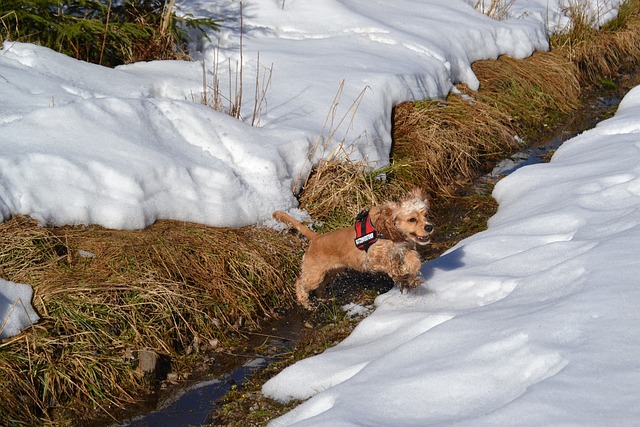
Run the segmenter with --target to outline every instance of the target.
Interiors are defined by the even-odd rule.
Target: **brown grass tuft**
[[[604,79],[609,79],[625,67],[637,67],[640,63],[640,1],[630,0],[622,4],[617,18],[608,23],[601,29],[597,28],[593,19],[578,6],[573,5],[568,10],[574,24],[572,28],[563,33],[555,35],[551,38],[552,49],[563,55],[578,67],[580,80],[585,84],[598,84]]]
[[[505,124],[507,117],[489,106],[469,98],[458,95],[450,95],[445,102],[435,101],[427,101],[401,104],[395,108],[394,161],[404,165],[393,175],[395,179],[416,184],[436,195],[450,194],[456,186],[472,177],[480,167],[482,162],[502,154],[515,147],[514,136]]]
[[[334,229],[350,224],[358,213],[362,210],[396,197],[407,189],[390,184],[384,180],[386,173],[391,169],[372,170],[363,163],[333,160],[320,163],[312,172],[300,197],[300,205],[309,212],[313,219],[322,223],[321,229]]]
[[[573,64],[562,56],[553,52],[536,52],[531,56],[521,60],[502,55],[497,61],[479,61],[473,64],[473,69],[481,82],[481,90],[473,95],[479,101],[493,106],[509,118],[508,124],[518,132],[519,136],[525,138],[528,132],[524,129],[536,129],[541,126],[554,124],[560,116],[575,110],[579,106],[581,89],[576,74],[577,70]]]
[[[575,68],[562,57],[554,54],[537,52],[530,58],[519,60],[504,56],[495,61],[478,61],[472,67],[482,83],[479,91],[473,92],[460,85],[461,94],[452,94],[444,101],[423,101],[396,106],[393,156],[395,161],[407,166],[394,175],[396,179],[422,186],[436,195],[450,196],[461,184],[467,182],[495,160],[517,148],[516,136],[525,139],[534,131],[539,131],[546,125],[552,124],[561,114],[566,114],[578,106],[580,89],[575,76]]]

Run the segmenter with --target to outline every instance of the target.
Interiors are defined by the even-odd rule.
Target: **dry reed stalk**
[[[493,19],[498,20],[503,20],[507,18],[510,10],[515,2],[515,0],[477,0],[474,6],[476,10],[488,16]]]
[[[319,157],[331,161],[342,161],[348,164],[352,163],[349,159],[349,154],[348,150],[345,146],[348,134],[353,125],[353,121],[366,92],[370,88],[366,85],[351,103],[342,116],[337,115],[344,89],[345,80],[342,80],[335,95],[324,121],[322,130],[316,141],[309,151],[302,169],[303,171],[307,164],[316,161]],[[308,172],[303,177],[303,172],[298,176],[294,184],[292,191],[297,192],[308,180],[314,168],[309,168]],[[342,140],[335,143],[335,134],[341,129],[346,122],[346,129]],[[362,135],[358,135],[354,141],[358,141]],[[331,151],[328,149],[333,145]],[[317,155],[319,149],[321,154]]]
[[[230,57],[228,63],[228,77],[229,93],[228,97],[224,96],[220,91],[219,54],[219,47],[214,50],[214,63],[212,73],[212,85],[207,84],[207,76],[205,62],[202,63],[202,93],[200,96],[200,104],[207,105],[216,111],[223,112],[233,117],[241,120],[241,107],[243,86],[242,81],[242,60],[236,62],[235,69],[232,66]],[[254,90],[254,103],[253,112],[251,118],[251,125],[259,127],[263,111],[267,103],[267,92],[271,84],[273,69],[273,64],[269,67],[263,66],[260,62],[260,56],[258,52],[256,64],[256,74]],[[225,108],[223,104],[225,101],[229,105]]]
[[[15,11],[10,11],[0,17],[0,23],[2,28],[0,28],[0,43],[2,43],[6,40],[12,40],[11,28],[18,28],[19,24],[18,16]],[[8,25],[8,19],[15,21],[15,24]]]
[[[273,69],[273,62],[269,68],[263,67],[262,80],[260,77],[260,70],[261,66],[259,52],[257,56],[255,88],[254,97],[254,106],[251,125],[260,127],[260,121],[262,114],[263,106],[267,104],[266,93],[271,84]]]
[[[112,0],[109,0],[108,7],[108,9],[105,21],[105,26],[101,48],[98,64],[102,64],[103,57],[107,39],[110,17],[112,9]]]
[[[160,30],[160,35],[163,37],[168,37],[168,32],[169,26],[171,22],[175,7],[175,0],[168,0],[170,1],[165,1],[164,8],[161,19]]]

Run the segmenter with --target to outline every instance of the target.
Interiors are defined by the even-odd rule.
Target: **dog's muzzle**
[[[423,236],[421,235],[413,234],[413,237],[415,241],[419,244],[424,245],[429,243],[430,241],[430,236],[433,232],[435,227],[431,224],[426,224],[428,225],[425,225],[424,229],[427,234]]]

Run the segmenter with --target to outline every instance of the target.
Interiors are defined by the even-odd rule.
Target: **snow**
[[[0,56],[0,121],[5,149],[0,155],[0,213],[4,220],[15,214],[28,215],[45,224],[96,224],[119,229],[141,229],[160,219],[191,221],[219,226],[239,226],[266,221],[274,210],[295,208],[294,190],[298,190],[310,168],[321,159],[336,156],[368,161],[373,167],[387,164],[391,141],[391,114],[393,105],[406,100],[445,96],[457,81],[477,88],[478,82],[470,67],[473,61],[507,54],[521,58],[547,46],[545,25],[537,19],[490,20],[464,1],[397,1],[392,8],[380,2],[358,1],[286,2],[284,9],[279,1],[243,1],[242,39],[239,33],[239,2],[202,2],[185,0],[180,3],[181,13],[225,18],[221,33],[193,43],[195,62],[161,61],[133,64],[110,69],[74,60],[34,45],[6,42]],[[223,107],[237,84],[242,83],[241,121],[200,103],[204,92],[211,101],[216,77],[219,82]]]
[[[3,221],[14,215],[29,215],[43,224],[96,224],[119,229],[141,229],[161,218],[223,226],[263,223],[277,208],[298,212],[294,194],[313,164],[333,156],[367,160],[372,167],[386,165],[391,142],[391,108],[401,100],[444,97],[458,81],[478,88],[470,63],[507,54],[520,58],[547,47],[546,32],[564,29],[569,23],[564,0],[516,0],[504,21],[492,20],[474,10],[475,0],[397,0],[392,3],[368,0],[258,0],[209,2],[181,0],[180,12],[225,19],[221,33],[193,41],[195,62],[159,61],[107,68],[81,62],[31,44],[5,42],[0,53],[0,211]],[[293,365],[264,385],[264,394],[280,400],[309,399],[271,425],[514,425],[632,425],[640,416],[640,371],[636,352],[640,343],[639,268],[635,257],[640,245],[640,88],[626,96],[616,116],[561,146],[550,164],[524,167],[497,184],[494,195],[501,205],[486,231],[471,237],[421,268],[425,284],[404,295],[395,289],[377,299],[376,308],[345,341],[322,354]],[[31,286],[0,280],[0,313],[3,339],[36,321]],[[239,63],[244,71],[241,121],[201,104],[204,66],[210,100],[216,67],[222,96],[237,84]],[[588,1],[597,24],[616,16],[619,1]],[[240,57],[239,4],[243,4],[243,52]],[[257,116],[251,112],[264,94]]]
[[[0,339],[8,338],[18,334],[25,328],[38,321],[39,317],[31,305],[33,291],[30,285],[11,282],[6,280],[0,279],[0,321]]]

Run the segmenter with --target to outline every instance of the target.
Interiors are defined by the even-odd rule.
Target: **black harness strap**
[[[362,211],[357,215],[355,224],[354,226],[356,234],[354,241],[355,244],[358,249],[366,251],[378,240],[379,234],[373,225],[370,217],[368,211]]]

